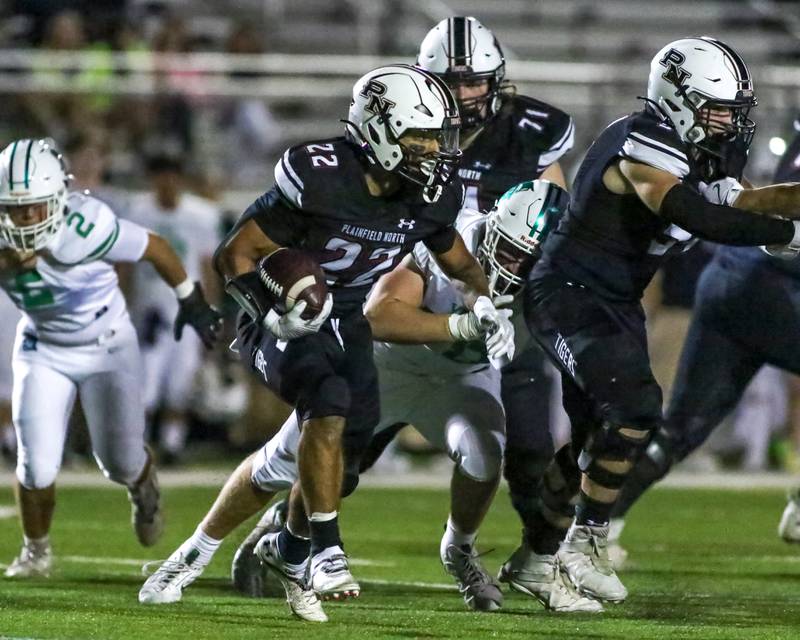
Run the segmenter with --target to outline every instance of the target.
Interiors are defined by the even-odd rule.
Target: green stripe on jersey
[[[102,258],[114,245],[118,237],[120,229],[118,220],[115,220],[115,227],[109,235],[97,249],[86,257],[82,262],[86,262]]]

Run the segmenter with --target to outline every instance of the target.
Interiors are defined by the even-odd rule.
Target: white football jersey
[[[42,341],[66,345],[86,344],[95,340],[115,321],[127,312],[124,298],[118,286],[117,274],[111,264],[122,261],[138,261],[144,253],[148,240],[147,231],[137,225],[118,219],[106,204],[86,193],[70,192],[67,198],[63,223],[44,251],[39,253],[34,269],[16,273],[0,273],[0,285],[20,310],[27,325],[26,330],[38,336]]]
[[[489,366],[484,341],[437,343],[415,345],[376,342],[375,353],[379,365],[405,370],[426,371],[430,373],[457,374],[480,370]],[[451,281],[440,268],[431,254],[422,243],[417,243],[412,256],[426,279],[422,307],[432,313],[447,314],[467,311],[460,283]],[[461,210],[456,221],[456,227],[470,252],[475,256],[482,239],[487,215],[475,210],[466,208]],[[522,317],[522,303],[520,295],[512,305],[516,344],[516,353],[520,353],[529,342],[530,336]]]
[[[181,259],[189,277],[194,281],[201,280],[203,260],[213,255],[221,239],[220,227],[221,221],[219,209],[209,200],[190,194],[182,194],[176,208],[171,210],[163,209],[152,194],[148,193],[132,199],[127,214],[131,220],[159,234],[167,240]],[[174,293],[148,262],[137,265],[134,275],[134,295],[131,303],[133,314],[139,318],[145,311],[154,307],[160,310],[165,317],[172,318],[177,312],[177,301]]]

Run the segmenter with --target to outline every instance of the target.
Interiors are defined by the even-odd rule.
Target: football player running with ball
[[[357,487],[360,458],[380,417],[377,374],[372,355],[372,334],[362,309],[366,295],[379,276],[391,270],[422,241],[446,275],[463,283],[468,301],[493,357],[501,359],[513,349],[513,326],[491,303],[486,277],[453,225],[463,202],[463,186],[457,177],[459,120],[456,102],[445,84],[433,74],[404,64],[373,70],[355,83],[345,137],[305,143],[287,150],[275,168],[276,186],[252,204],[217,253],[217,266],[226,279],[226,289],[244,309],[237,340],[242,357],[255,374],[296,409],[301,428],[298,455],[299,480],[293,487],[287,524],[264,551],[265,562],[281,577],[292,612],[307,620],[326,621],[318,596],[335,598],[358,594],[360,589],[349,570],[338,531],[339,501]],[[182,590],[204,569],[221,540],[247,517],[257,512],[271,498],[251,480],[253,455],[236,470],[196,532],[144,584],[139,595],[140,602],[157,603],[179,601]],[[315,318],[303,319],[303,302],[281,315],[271,306],[266,288],[256,272],[256,263],[282,246],[305,250],[321,266],[330,287],[330,298]]]
[[[137,339],[117,279],[113,263],[148,261],[174,290],[180,304],[174,328],[178,340],[186,324],[191,324],[208,347],[213,343],[222,319],[206,302],[200,287],[189,280],[178,256],[166,241],[141,226],[117,218],[107,205],[85,193],[67,192],[68,177],[60,153],[46,140],[25,139],[14,142],[0,152],[0,285],[22,312],[13,352],[13,420],[18,442],[16,492],[23,532],[23,548],[4,574],[9,577],[49,576],[54,558],[48,537],[55,505],[55,482],[61,463],[69,417],[78,394],[84,411],[96,460],[107,478],[127,487],[132,506],[134,530],[142,546],[154,545],[163,529],[155,467],[144,442],[144,409],[141,396],[142,367]]]
[[[800,216],[800,184],[742,190],[731,207],[731,184],[724,176],[739,175],[724,167],[742,154],[732,152],[750,144],[755,126],[747,114],[756,101],[748,69],[735,50],[712,38],[686,38],[666,45],[652,60],[645,109],[614,121],[595,140],[579,169],[568,213],[557,230],[548,237],[525,291],[527,318],[532,333],[562,371],[564,404],[572,424],[572,444],[558,452],[544,479],[540,523],[535,539],[537,553],[557,553],[559,564],[579,591],[596,599],[620,602],[628,593],[609,564],[607,549],[609,517],[629,471],[662,423],[662,394],[650,368],[641,295],[666,255],[686,247],[695,237],[730,245],[800,246],[800,224],[777,216]],[[723,164],[722,176],[711,174],[709,164]]]

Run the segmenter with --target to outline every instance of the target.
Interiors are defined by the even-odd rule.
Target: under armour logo
[[[659,62],[663,66],[668,69],[661,76],[680,90],[683,87],[685,80],[693,75],[681,66],[685,61],[685,55],[675,49],[670,49]]]
[[[416,223],[416,219],[409,219],[401,218],[397,226],[401,229],[405,229],[412,230]]]
[[[396,105],[396,103],[383,97],[387,90],[386,85],[374,79],[368,82],[362,89],[360,93],[361,97],[369,98],[369,102],[365,105],[364,109],[377,115],[385,115],[387,111]]]

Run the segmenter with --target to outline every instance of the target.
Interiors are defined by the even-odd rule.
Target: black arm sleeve
[[[662,202],[659,213],[661,217],[702,239],[723,244],[746,246],[769,245],[788,245],[794,237],[794,226],[791,221],[750,213],[737,208],[709,203],[699,194],[685,184],[677,184],[667,193]]]
[[[439,254],[444,253],[452,248],[456,237],[456,231],[454,225],[449,225],[437,231],[433,234],[423,239],[423,243],[429,250],[435,254]]]
[[[256,199],[244,212],[234,228],[233,233],[248,220],[253,219],[267,236],[276,243],[283,246],[292,246],[299,240],[303,231],[303,220],[300,210],[288,204],[277,187],[273,188]]]

